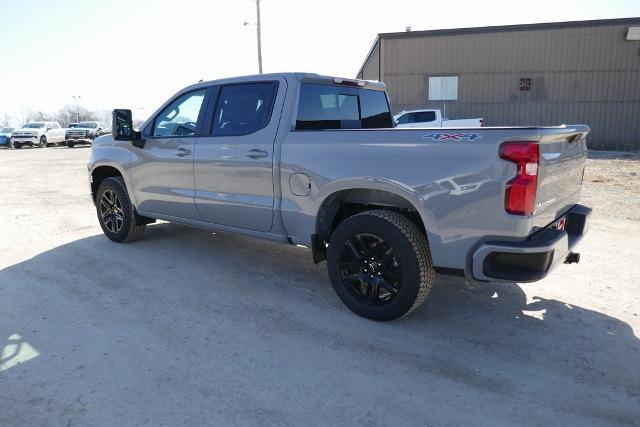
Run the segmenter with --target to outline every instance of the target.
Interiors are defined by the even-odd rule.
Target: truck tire
[[[136,224],[135,217],[135,209],[128,195],[123,178],[119,177],[111,177],[103,180],[98,189],[96,196],[96,206],[99,223],[105,235],[112,241],[123,243],[130,242],[141,239],[146,228],[145,224],[140,225]]]
[[[22,148],[22,144],[18,143],[19,142],[14,142],[13,144],[13,148],[16,149],[20,149]]]
[[[68,148],[73,148],[75,146],[75,142],[69,141],[67,141],[67,144],[66,144]]]
[[[40,142],[39,147],[42,148],[46,148],[48,143],[47,142],[47,138],[45,136],[41,136],[40,138]]]
[[[327,266],[332,285],[338,296],[349,309],[361,316],[378,321],[388,321],[400,318],[408,314],[424,302],[434,282],[435,274],[426,236],[411,220],[396,212],[388,210],[371,210],[350,217],[339,224],[331,236],[327,253]]]

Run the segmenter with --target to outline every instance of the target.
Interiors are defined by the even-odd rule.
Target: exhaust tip
[[[580,253],[569,252],[569,253],[565,259],[564,263],[567,264],[579,263],[580,259]]]

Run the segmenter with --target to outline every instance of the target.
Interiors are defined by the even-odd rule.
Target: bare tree
[[[100,109],[95,112],[96,119],[101,122],[105,123],[105,124],[107,128],[111,128],[112,124],[112,111],[110,110],[104,109]]]
[[[97,121],[104,122],[109,128],[111,125],[111,111],[104,109],[93,111],[89,110],[85,107],[66,104],[55,113],[50,113],[39,110],[35,111],[28,107],[22,107],[15,117],[7,114],[0,115],[0,126],[6,126],[15,120],[21,127],[31,121],[57,121],[63,127],[67,127],[71,123],[86,121]]]
[[[0,127],[9,127],[14,120],[13,116],[12,116],[7,113],[2,113],[4,114],[0,115]]]
[[[55,120],[59,122],[63,127],[67,127],[71,123],[86,121],[95,121],[99,119],[97,113],[91,111],[81,106],[77,107],[73,105],[65,104],[55,115]]]
[[[36,120],[35,119],[35,114],[33,110],[31,108],[27,107],[21,107],[18,112],[17,119],[19,123],[19,126],[23,126],[25,125],[30,121]]]
[[[34,115],[34,117],[30,120],[43,121],[47,121],[52,120],[51,116],[47,113],[42,111],[37,111]]]

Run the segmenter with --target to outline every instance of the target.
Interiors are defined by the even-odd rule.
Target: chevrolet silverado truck
[[[29,122],[21,128],[14,130],[11,135],[11,144],[14,149],[19,149],[25,146],[44,148],[53,143],[64,143],[65,139],[65,130],[56,122]]]
[[[74,123],[73,127],[70,126],[66,131],[66,143],[69,148],[73,148],[75,145],[83,143],[92,143],[97,137],[107,133],[105,124],[95,121],[86,121],[84,122]]]
[[[440,109],[422,109],[420,110],[403,111],[394,116],[396,127],[414,128],[435,127],[449,128],[460,127],[480,127],[484,126],[484,118],[460,119],[451,119],[443,118]]]
[[[578,204],[586,156],[587,126],[473,128],[449,130],[395,128],[383,83],[286,72],[197,83],[175,94],[135,130],[130,110],[114,110],[112,134],[95,139],[88,165],[91,190],[100,226],[107,237],[116,242],[130,242],[142,237],[147,224],[160,220],[309,247],[314,262],[327,261],[329,279],[337,295],[355,314],[385,322],[404,316],[426,300],[437,273],[462,276],[479,281],[533,282],[546,276],[557,264],[577,262],[580,255],[571,251],[588,230],[591,209]]]

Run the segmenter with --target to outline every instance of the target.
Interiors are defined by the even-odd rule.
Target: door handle
[[[253,159],[262,158],[268,157],[269,153],[266,151],[261,150],[257,149],[251,149],[253,150],[249,150],[246,154],[246,156]]]
[[[191,150],[184,148],[181,147],[176,150],[175,155],[179,157],[183,157],[186,156],[191,155]]]

